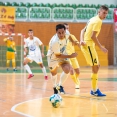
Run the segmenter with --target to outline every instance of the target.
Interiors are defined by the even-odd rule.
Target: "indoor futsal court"
[[[90,70],[89,66],[88,68],[83,67],[82,69],[81,67],[81,75],[79,76],[81,83],[81,87],[82,88],[78,89],[73,88],[75,87],[73,82],[70,77],[67,80],[64,85],[64,88],[66,92],[66,94],[61,96],[63,100],[61,106],[57,108],[53,108],[49,100],[49,98],[53,93],[50,77],[50,75],[48,80],[44,80],[43,74],[39,73],[34,73],[35,76],[31,79],[27,79],[27,74],[25,73],[1,73],[0,84],[0,111],[1,109],[0,116],[3,117],[55,117],[116,117],[117,115],[117,84],[116,86],[117,80],[117,74],[116,67],[104,67],[100,69],[99,78],[99,86],[102,91],[108,96],[104,97],[101,97],[91,96],[89,92],[90,92],[91,87],[90,86]]]
[[[19,0],[19,1],[11,0],[8,2],[8,0],[0,0],[0,117],[117,117],[117,0],[59,0],[59,1],[54,0]],[[77,58],[75,60],[78,61],[79,65],[77,67],[80,70],[80,74],[79,73],[74,74],[76,79],[79,79],[80,83],[78,84],[79,88],[76,88],[75,83],[79,81],[74,81],[73,75],[69,75],[64,83],[62,81],[62,74],[64,72],[66,76],[63,77],[64,80],[67,75],[67,73],[63,69],[59,67],[57,77],[55,78],[56,74],[53,72],[58,66],[68,64],[68,61],[65,61],[63,63],[59,61],[60,63],[59,65],[57,64],[55,68],[52,67],[48,63],[51,61],[47,62],[48,60],[48,50],[51,51],[54,47],[51,47],[55,45],[49,44],[50,41],[55,34],[58,36],[58,38],[55,38],[59,40],[58,42],[64,41],[63,43],[59,43],[59,46],[62,46],[61,48],[58,47],[59,52],[56,54],[54,52],[49,54],[51,59],[52,55],[54,53],[56,59],[59,60],[57,56],[66,55],[66,53],[62,52],[65,51],[68,43],[64,40],[67,34],[68,36],[69,43],[71,43],[70,53],[72,51],[72,53],[70,54],[67,53],[67,56],[77,53],[78,55],[70,58]],[[31,57],[30,50],[35,52],[37,46],[39,47],[40,55],[38,57],[43,56],[42,60],[43,62],[37,61],[38,64],[31,61],[30,57],[28,58],[29,54]],[[52,97],[55,93],[55,90],[60,91],[57,89],[57,87],[63,86],[65,91],[65,94],[61,94],[61,93],[55,94],[59,96],[60,100],[54,100],[55,97]],[[63,39],[59,38],[56,26],[59,24],[63,25],[65,27],[62,33],[64,33]],[[84,46],[82,45],[83,40],[86,45],[89,44],[89,46],[87,46],[89,50],[88,52],[83,55],[82,48]],[[94,66],[91,68],[87,63],[86,59],[90,61],[93,65],[90,66]],[[97,94],[98,87],[102,93],[101,95],[96,96]],[[99,72],[94,72],[96,70],[98,71],[95,66],[98,66],[100,64]],[[90,20],[92,17],[97,17],[96,20]],[[76,37],[76,40],[73,39],[71,35],[73,34],[74,37]],[[36,52],[33,61],[37,57],[37,53]],[[57,79],[58,83],[55,83],[53,79]],[[66,28],[65,24],[69,27],[69,30]],[[32,33],[33,36],[30,36],[29,32]],[[99,64],[98,64],[97,54],[98,54]],[[91,57],[91,52],[94,49],[93,53]],[[59,80],[61,79],[62,83],[60,84]],[[72,40],[69,39],[69,36],[71,36]],[[98,43],[95,47],[93,44]],[[28,48],[27,53],[26,53],[26,48]],[[91,95],[91,90],[94,93]],[[40,62],[44,64],[41,66]],[[34,38],[38,40],[34,41]],[[90,53],[90,59],[88,54]],[[29,65],[29,68],[25,66]],[[95,67],[95,69],[92,70],[93,67]],[[102,95],[102,94],[106,94],[106,96]],[[55,102],[52,103],[53,99]],[[12,54],[12,59],[10,58]],[[103,8],[101,6],[104,5]],[[86,37],[86,33],[88,36]],[[9,39],[9,43],[7,43]],[[74,65],[72,64],[72,68]],[[85,31],[82,33],[83,30]],[[98,43],[99,40],[100,44]],[[45,66],[42,68],[43,65]],[[92,25],[89,24],[92,23]]]

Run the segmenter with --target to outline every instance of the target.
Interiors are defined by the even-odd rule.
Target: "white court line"
[[[41,99],[41,100],[45,98],[49,98],[49,97],[42,97],[43,98],[33,99],[28,101],[24,101],[24,102],[22,102],[15,105],[11,108],[11,111],[15,112],[14,112],[27,117],[33,117],[34,116],[28,115],[28,114],[24,114],[24,113],[15,110],[16,107],[24,103],[26,103],[26,102],[34,101],[34,100],[38,100]],[[82,95],[65,94],[65,95],[62,95],[64,97],[65,96],[67,97],[67,96],[76,96],[76,97],[80,97],[80,98],[89,98],[90,99],[92,98],[93,99],[93,98],[96,99],[96,96],[88,97],[87,96],[82,96]],[[108,113],[108,110],[107,107],[103,104],[103,105]],[[107,92],[117,92],[117,91],[107,91],[106,94]],[[82,93],[82,94],[89,94],[89,93]],[[100,99],[103,99],[102,97],[99,97]],[[106,96],[107,97],[107,96]],[[98,98],[98,97],[97,97]],[[117,106],[117,105],[116,106]]]
[[[35,117],[27,114],[25,114],[23,113],[15,110],[16,107],[24,103],[36,100],[43,99],[43,98],[37,98],[39,99],[35,99],[27,101],[22,102],[15,105],[11,108],[11,112],[12,111],[21,115],[28,117]],[[44,98],[48,98],[49,97],[44,97]]]
[[[104,103],[103,105],[105,108],[108,113],[108,110],[106,106],[105,105]]]

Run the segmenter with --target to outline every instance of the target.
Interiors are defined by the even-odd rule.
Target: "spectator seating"
[[[76,18],[75,16],[76,21],[78,21],[82,22],[86,21],[97,14],[97,10],[94,8],[78,8],[75,10]]]
[[[53,3],[55,4],[45,3],[47,4],[41,3],[32,3],[26,2],[28,3],[18,2],[20,3],[15,2],[9,3],[11,2],[0,2],[0,6],[11,6],[16,7],[16,21],[28,21],[26,20],[35,21],[71,21],[76,21],[85,22],[89,19],[97,14],[98,10],[98,8],[102,5],[98,4],[97,5],[93,4],[89,5],[90,4],[68,4],[70,3],[64,4],[59,4]],[[116,8],[117,8],[117,5],[113,4],[110,5],[104,4],[109,7],[109,12],[107,18],[103,21],[106,22],[113,22],[113,9]]]
[[[50,7],[30,7],[29,10],[29,20],[32,21],[50,21],[51,19],[51,11]]]
[[[55,21],[65,21],[63,20],[68,21],[73,21],[74,19],[74,10],[75,9],[71,8],[66,7],[68,8],[62,7],[55,7],[54,9],[53,7],[52,14],[52,20]]]
[[[25,7],[16,7],[16,21],[26,21],[28,18],[28,9]]]

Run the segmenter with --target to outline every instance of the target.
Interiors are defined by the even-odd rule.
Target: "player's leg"
[[[107,96],[104,94],[102,94],[98,88],[98,83],[97,85],[98,81],[98,77],[99,63],[98,57],[97,53],[95,49],[95,46],[85,46],[82,48],[81,49],[83,52],[87,62],[90,66],[92,66],[91,82],[92,89],[90,93],[92,94],[90,95],[103,96]]]
[[[43,63],[38,63],[41,68],[45,78],[45,80],[48,80],[48,78],[45,66],[44,67]]]
[[[91,95],[100,96],[100,97],[103,96],[107,96],[105,94],[101,93],[101,92],[98,87],[98,77],[99,65],[96,65],[92,66],[92,72],[91,76],[92,82],[91,81],[92,86]]]
[[[11,58],[10,52],[7,51],[6,56],[6,63],[7,71],[9,71],[10,60]]]
[[[15,53],[16,52],[11,52],[12,59],[12,63],[13,71],[17,71],[16,66]]]
[[[34,76],[28,64],[30,61],[31,63],[31,56],[30,58],[28,57],[26,58],[25,58],[23,63],[24,67],[27,71],[29,74],[28,79],[32,78]]]
[[[58,94],[58,90],[56,89],[57,83],[57,74],[58,62],[56,61],[51,61],[50,57],[47,57],[48,66],[51,74],[51,78],[53,86],[54,94]]]
[[[95,92],[98,88],[98,75],[99,65],[96,65],[92,66],[92,71],[91,78],[91,82],[92,90]]]
[[[78,89],[80,88],[80,82],[78,77],[80,73],[79,66],[78,62],[76,58],[72,58],[71,60],[70,58],[70,62],[75,72],[74,71],[72,75],[71,73],[71,78],[72,78],[75,84],[75,88]]]
[[[60,76],[60,79],[59,84],[56,88],[60,91],[61,94],[65,94],[65,92],[63,88],[63,83],[65,82],[69,75],[69,73],[71,69],[71,65],[67,62],[65,63],[63,63],[60,65],[63,71]]]
[[[53,68],[55,69],[50,69],[51,74],[51,78],[53,86],[54,94],[58,94],[58,90],[56,89],[57,85],[57,67]]]
[[[38,65],[39,63],[39,65],[41,68],[45,78],[46,81],[48,78],[45,66],[43,65],[42,58],[41,56],[38,56],[33,59]]]
[[[98,73],[100,65],[99,62],[97,53],[95,49],[96,48],[92,46],[88,46],[88,48],[90,55],[91,61],[90,59],[90,64],[92,67],[91,81],[92,90],[91,91],[91,95],[100,96],[107,96],[104,94],[102,94],[98,88]]]

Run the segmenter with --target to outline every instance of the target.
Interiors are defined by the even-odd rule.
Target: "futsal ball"
[[[49,101],[51,102],[53,107],[56,108],[57,108],[61,105],[62,99],[62,97],[58,94],[54,94],[51,96],[50,97]]]

